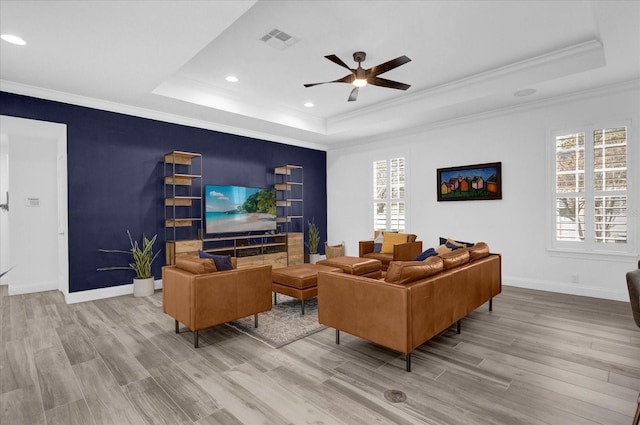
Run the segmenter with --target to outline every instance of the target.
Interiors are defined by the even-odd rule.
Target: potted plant
[[[308,241],[305,245],[307,246],[309,253],[309,262],[314,265],[319,259],[318,249],[319,241],[320,237],[318,228],[313,221],[308,221]]]
[[[152,239],[148,239],[143,234],[142,249],[136,240],[134,241],[128,229],[127,232],[131,248],[129,251],[113,249],[114,250],[102,249],[98,251],[110,253],[125,253],[133,256],[133,261],[126,266],[118,266],[99,268],[98,271],[130,269],[134,270],[136,274],[133,283],[134,296],[139,297],[152,295],[154,292],[154,278],[151,272],[151,267],[153,262],[156,258],[160,251],[153,253],[153,247],[158,235],[154,235]]]

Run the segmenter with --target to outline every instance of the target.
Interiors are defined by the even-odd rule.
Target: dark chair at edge
[[[640,327],[640,259],[638,262],[638,269],[627,273],[626,277],[632,312],[634,320],[637,326]],[[638,399],[638,406],[635,413],[632,425],[638,425],[640,421],[640,393]]]

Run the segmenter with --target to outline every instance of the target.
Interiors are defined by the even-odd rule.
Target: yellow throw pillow
[[[441,255],[453,251],[452,248],[447,247],[446,244],[443,244],[436,248],[436,251],[438,255]]]
[[[385,232],[384,235],[382,247],[380,253],[392,254],[394,249],[394,245],[399,244],[406,243],[408,234],[404,233],[391,233]]]

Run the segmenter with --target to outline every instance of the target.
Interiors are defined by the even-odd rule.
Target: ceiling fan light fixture
[[[353,83],[352,84],[356,87],[363,87],[367,85],[367,80],[365,79],[354,79]]]
[[[26,45],[26,41],[21,38],[18,36],[10,34],[2,34],[0,37],[3,40],[9,43],[16,45]]]
[[[228,82],[234,83],[239,81],[238,78],[232,75],[227,76],[225,79]]]

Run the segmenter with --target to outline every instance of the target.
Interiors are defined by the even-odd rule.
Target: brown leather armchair
[[[176,333],[179,333],[179,321],[187,326],[194,334],[194,347],[198,348],[198,331],[207,328],[252,315],[255,315],[255,326],[258,326],[258,314],[272,309],[271,301],[272,285],[271,273],[272,265],[262,265],[229,270],[200,273],[194,273],[175,266],[166,266],[162,268],[163,284],[163,311],[175,319]]]
[[[422,251],[422,242],[416,240],[417,236],[414,234],[406,234],[407,238],[407,242],[393,245],[393,253],[386,253],[374,252],[374,240],[369,240],[359,241],[359,257],[377,259],[381,261],[382,265],[382,270],[387,270],[388,266],[391,261],[413,261]],[[374,238],[378,236],[381,232],[375,231]]]

